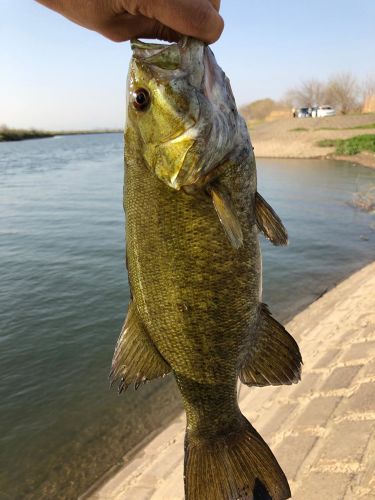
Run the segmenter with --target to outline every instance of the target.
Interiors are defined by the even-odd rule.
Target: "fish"
[[[124,206],[126,217],[126,263],[131,294],[127,315],[115,349],[110,376],[112,384],[118,382],[119,392],[169,374],[174,376],[182,398],[187,419],[184,449],[184,484],[186,500],[290,499],[290,489],[285,475],[269,447],[239,409],[237,394],[238,380],[250,387],[298,383],[301,376],[302,357],[296,341],[273,316],[262,300],[262,267],[259,237],[260,231],[275,245],[287,245],[287,231],[276,213],[257,191],[256,166],[254,153],[245,121],[239,114],[228,78],[218,64],[211,49],[199,40],[184,37],[176,44],[157,44],[133,40],[126,101]]]

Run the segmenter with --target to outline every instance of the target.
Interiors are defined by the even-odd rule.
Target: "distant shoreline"
[[[331,159],[351,162],[369,168],[375,169],[375,153],[371,151],[362,151],[356,154],[345,155],[337,153],[334,144],[337,140],[346,141],[351,138],[359,135],[375,135],[375,113],[350,115],[321,118],[308,118],[302,119],[290,118],[269,122],[258,123],[253,128],[250,124],[250,133],[255,152],[256,158],[305,159]],[[47,131],[32,129],[13,129],[3,126],[0,130],[0,142],[10,142],[34,139],[53,138],[58,136],[103,134],[116,133],[123,133],[123,129],[108,129],[65,131]],[[328,145],[321,147],[325,141]]]
[[[0,142],[12,142],[26,140],[48,138],[53,138],[58,136],[81,135],[106,134],[115,133],[123,133],[122,129],[89,130],[67,131],[46,131],[30,129],[29,130],[23,129],[13,129],[5,127],[0,129]]]
[[[336,151],[338,142],[356,141],[359,136],[363,137],[368,136],[375,137],[375,113],[365,114],[345,115],[321,118],[306,118],[302,119],[288,118],[270,122],[265,122],[249,127],[256,158],[308,159],[331,159],[350,162],[370,168],[375,168],[375,151],[362,150],[356,154],[343,154]]]
[[[300,159],[305,160],[309,159],[316,160],[332,160],[349,162],[357,165],[372,169],[375,169],[375,155],[364,153],[363,152],[356,155],[347,156],[343,156],[331,154],[332,155],[310,156],[312,157],[304,156],[284,156],[280,155],[272,156],[265,156],[256,154],[256,159],[285,159],[296,160]]]

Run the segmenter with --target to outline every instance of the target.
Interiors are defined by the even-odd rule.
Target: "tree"
[[[325,88],[324,84],[319,81],[315,79],[311,79],[302,81],[298,87],[288,90],[283,100],[288,103],[294,107],[311,107],[320,105],[324,104]]]
[[[344,114],[346,114],[359,108],[359,100],[360,88],[356,79],[350,72],[345,72],[333,76],[329,81],[326,90],[326,103],[335,107]]]

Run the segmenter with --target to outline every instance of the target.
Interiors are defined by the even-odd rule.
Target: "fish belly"
[[[244,232],[244,245],[238,250],[233,249],[227,239],[210,200],[204,193],[194,196],[169,188],[154,176],[141,161],[135,161],[132,154],[127,159],[125,200],[126,219],[127,259],[129,276],[133,297],[141,319],[156,347],[173,370],[188,378],[203,383],[221,383],[235,376],[238,358],[242,343],[247,340],[257,318],[261,280],[260,253],[255,220],[251,212],[252,194],[248,182],[241,181],[237,174],[245,175],[244,171],[236,172],[234,168],[224,180],[234,192],[232,197]]]

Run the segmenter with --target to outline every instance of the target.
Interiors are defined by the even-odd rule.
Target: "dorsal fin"
[[[272,208],[257,191],[256,193],[255,198],[255,209],[256,221],[259,228],[263,233],[265,237],[271,241],[276,246],[288,245],[288,234],[281,220]]]
[[[231,244],[236,249],[240,248],[243,244],[243,235],[241,226],[231,199],[229,194],[223,186],[216,182],[209,187],[209,191],[216,211],[220,221]]]

